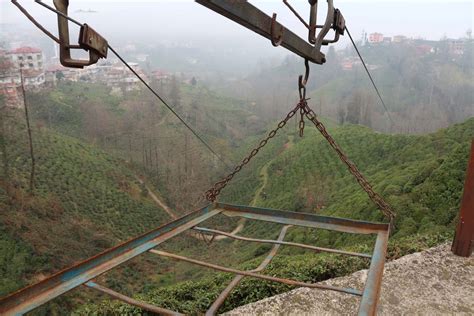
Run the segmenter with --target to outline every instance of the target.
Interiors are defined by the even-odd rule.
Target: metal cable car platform
[[[243,277],[250,277],[297,286],[342,292],[351,295],[360,296],[359,315],[375,315],[380,290],[389,232],[389,224],[360,221],[302,213],[219,203],[214,203],[166,224],[61,271],[35,284],[20,290],[0,300],[0,315],[20,315],[28,312],[81,285],[88,287],[109,295],[114,298],[151,312],[168,315],[179,315],[180,313],[139,301],[116,292],[94,282],[94,278],[145,252],[187,262],[217,270],[236,274],[237,276],[221,294],[208,311],[207,315],[213,315],[233,289]],[[204,233],[227,235],[232,238],[254,242],[269,243],[275,245],[265,260],[267,264],[275,255],[280,245],[310,249],[314,251],[361,257],[370,259],[370,265],[364,289],[342,288],[327,285],[307,283],[265,275],[256,272],[264,269],[242,271],[212,264],[155,249],[159,245],[172,238],[189,230]],[[284,226],[277,240],[267,240],[248,238],[198,226],[218,214],[281,224],[329,230],[346,233],[376,235],[375,245],[372,254],[358,253],[283,241],[288,226]]]

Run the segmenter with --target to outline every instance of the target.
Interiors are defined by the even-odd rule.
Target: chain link
[[[287,123],[297,112],[302,106],[302,102],[299,102],[287,115],[283,120],[279,122],[276,128],[268,133],[267,137],[261,140],[258,146],[252,150],[248,156],[244,158],[240,164],[235,167],[233,171],[220,181],[216,182],[210,189],[206,191],[205,195],[207,200],[211,202],[215,201],[217,197],[221,191],[246,164],[248,164],[251,159],[267,144],[269,140],[275,137],[278,131],[284,127]]]
[[[305,113],[305,111],[303,107],[300,107],[300,113],[299,130],[299,136],[302,137],[303,137],[304,133],[305,123],[304,119]]]
[[[310,108],[305,100],[302,100],[301,104],[301,108],[305,113],[306,117],[312,122],[318,130],[328,142],[333,149],[335,150],[342,162],[346,164],[348,168],[351,173],[356,179],[359,184],[368,195],[371,200],[376,204],[392,224],[395,214],[391,208],[388,204],[379,194],[375,192],[370,184],[361,173],[354,163],[345,155],[341,148],[327,131],[325,127],[322,122],[318,120],[317,116],[314,111]]]

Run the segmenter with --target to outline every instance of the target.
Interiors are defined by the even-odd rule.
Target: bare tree
[[[175,75],[174,74],[171,81],[171,85],[170,98],[171,98],[172,106],[179,109],[181,105],[181,92],[180,88],[179,83]]]
[[[337,115],[339,124],[344,124],[346,115],[346,110],[344,106],[340,105],[339,105],[337,109]]]
[[[361,123],[366,126],[371,127],[372,127],[372,123],[373,117],[372,119],[374,101],[372,97],[366,93],[364,93],[364,97],[365,105],[363,110],[363,114],[361,116]]]
[[[354,124],[359,124],[361,121],[361,112],[362,104],[363,102],[361,93],[357,90],[352,96],[347,106],[347,113],[346,120],[351,123]]]

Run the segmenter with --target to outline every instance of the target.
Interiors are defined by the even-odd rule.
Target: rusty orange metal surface
[[[474,246],[474,138],[471,143],[471,147],[470,156],[467,169],[459,217],[454,240],[452,246],[452,252],[458,256],[469,257],[472,253]]]
[[[97,255],[59,272],[35,284],[18,291],[6,297],[0,299],[0,315],[13,315],[24,314],[53,299],[110,270],[119,265],[143,253],[165,241],[219,213],[219,210],[214,209],[211,205],[191,213],[176,220],[151,231],[105,251]]]

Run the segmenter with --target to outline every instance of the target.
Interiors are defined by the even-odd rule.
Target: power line
[[[360,53],[358,48],[353,39],[346,25],[345,29],[362,63],[371,82],[387,114],[390,121],[392,121],[391,122],[393,126],[394,122],[391,117],[390,113],[373,79],[370,72],[369,71],[363,58]]]
[[[165,106],[182,122],[184,126],[188,128],[191,132],[201,143],[205,145],[209,151],[213,154],[225,165],[230,168],[231,168],[223,159],[220,155],[216,153],[212,147],[188,124],[161,96],[133,69],[110,45],[107,46],[121,62],[141,81]]]
[[[196,138],[215,156],[226,166],[231,169],[231,167],[199,134],[168,104],[139,74],[123,59],[119,53],[108,44],[108,48],[109,48],[118,59],[139,79],[149,90],[154,95],[182,122],[185,127],[189,129]],[[60,15],[79,26],[84,25],[63,13],[46,4],[39,0],[35,0],[35,2],[52,11]]]

